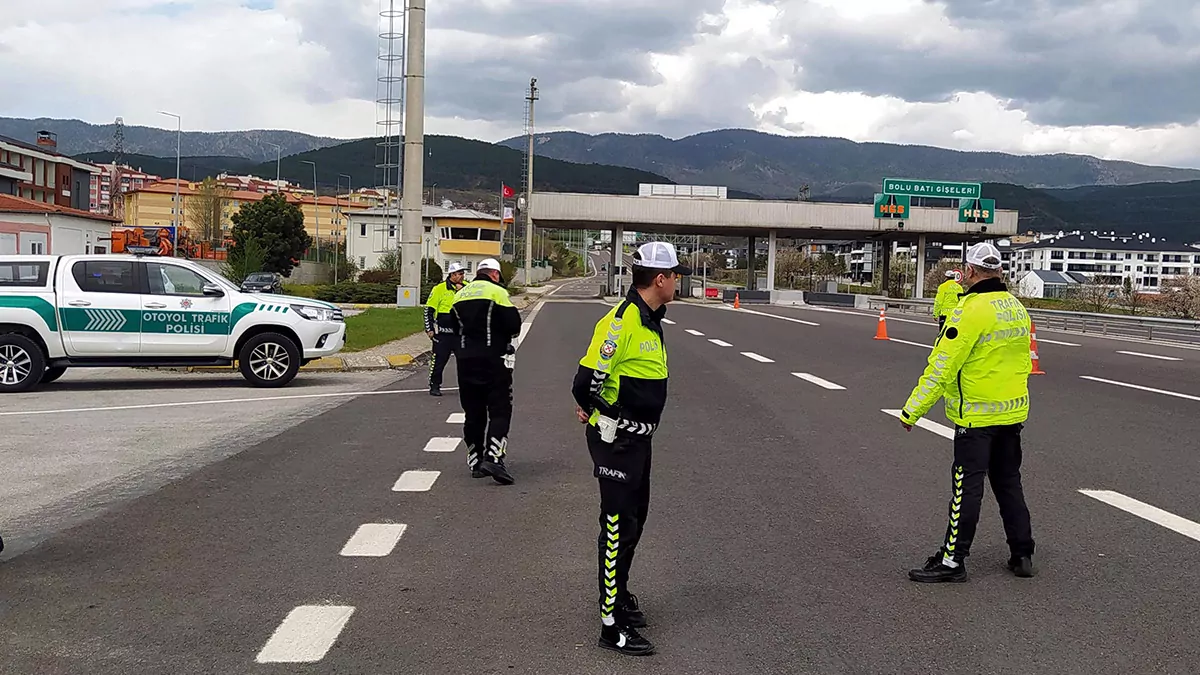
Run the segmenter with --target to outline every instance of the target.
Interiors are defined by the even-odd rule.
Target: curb
[[[428,350],[414,354],[399,354],[372,356],[359,356],[353,355],[328,357],[316,360],[305,366],[301,367],[300,372],[363,372],[407,369],[421,364],[429,353]]]

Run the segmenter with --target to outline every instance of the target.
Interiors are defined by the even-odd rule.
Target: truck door
[[[149,293],[142,296],[142,329],[141,352],[143,356],[175,356],[218,357],[225,351],[231,328],[230,318],[231,302],[229,296],[205,296],[203,288],[212,281],[189,267],[171,262],[143,262]]]
[[[62,270],[58,292],[59,312],[62,320],[64,341],[70,356],[90,357],[137,356],[140,350],[141,312],[141,281],[139,265],[132,260],[113,259],[76,260],[69,270]]]

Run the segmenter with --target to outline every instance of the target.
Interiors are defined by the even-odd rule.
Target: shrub
[[[332,303],[376,304],[394,304],[396,300],[396,284],[352,282],[342,282],[337,284],[322,286],[317,288],[314,294],[316,299]]]

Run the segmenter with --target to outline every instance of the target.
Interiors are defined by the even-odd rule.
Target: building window
[[[1050,266],[1051,271],[1063,271],[1063,263],[1051,263]]]
[[[1064,252],[1060,250],[1054,250],[1050,252],[1050,256],[1052,260],[1062,260],[1064,257]]]
[[[365,256],[360,256],[359,259],[359,265],[360,269],[364,269],[366,266],[366,260]],[[364,227],[365,230],[365,224],[363,227]]]
[[[364,221],[364,223],[360,223],[360,236],[365,237],[367,234],[367,225]]]

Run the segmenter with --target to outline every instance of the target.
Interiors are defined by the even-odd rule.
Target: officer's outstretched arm
[[[962,303],[949,314],[944,332],[931,351],[927,366],[900,413],[904,421],[910,424],[923,417],[955,381],[960,370],[979,337],[980,322],[964,312],[964,307]]]

